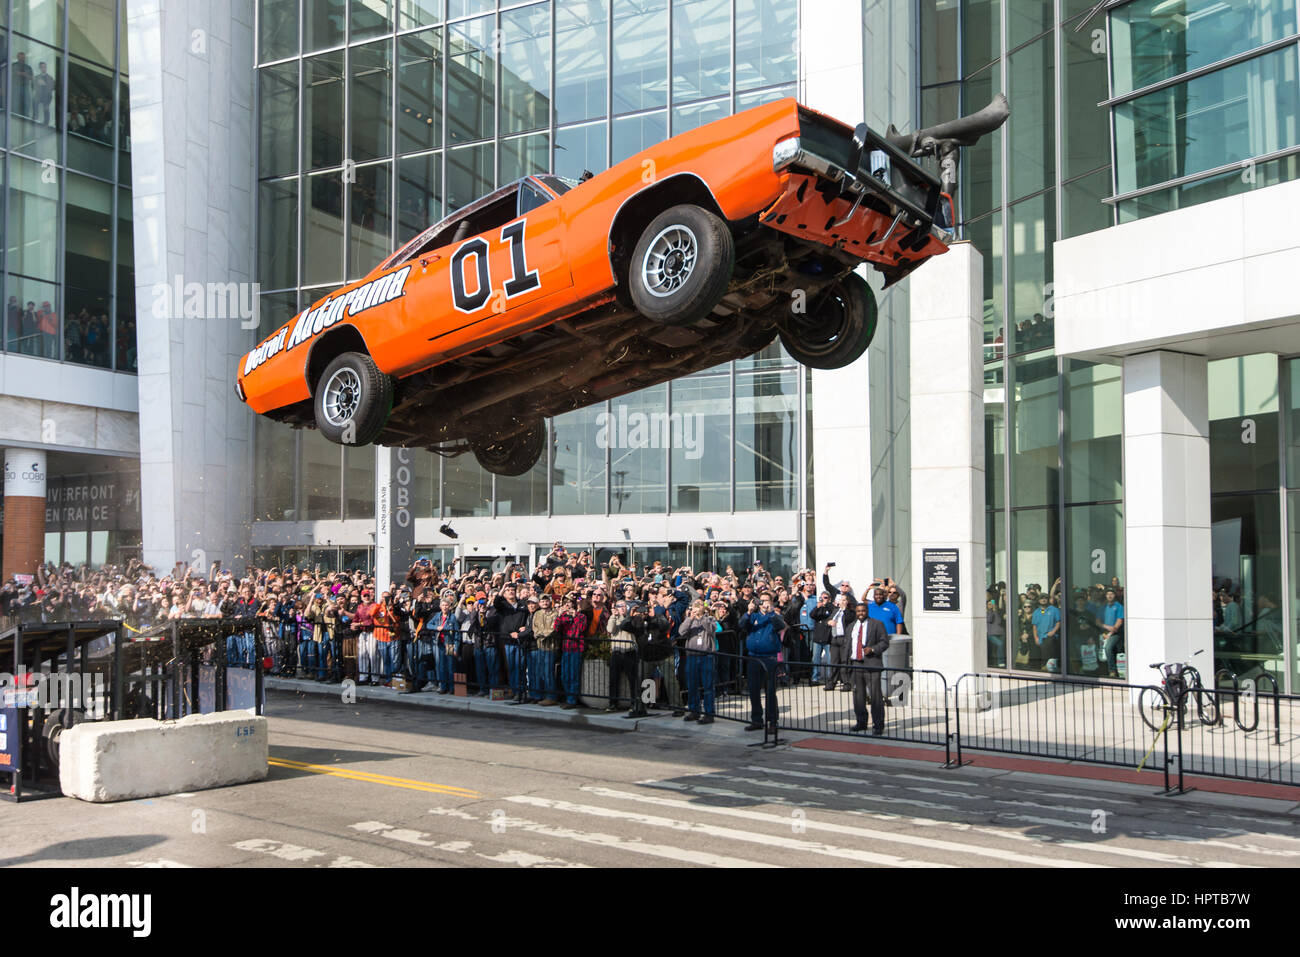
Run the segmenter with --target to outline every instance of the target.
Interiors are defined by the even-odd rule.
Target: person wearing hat
[[[556,633],[555,622],[558,614],[549,595],[530,597],[527,605],[532,613],[530,625],[536,645],[529,664],[531,701],[552,707],[560,704],[555,679],[555,666],[560,636]]]
[[[504,652],[513,704],[524,704],[527,666],[525,651],[531,638],[530,622],[531,612],[525,601],[519,598],[514,584],[504,584],[501,594],[497,595],[491,604],[496,614],[498,641]]]
[[[620,678],[626,676],[629,689],[629,716],[637,710],[638,676],[639,670],[632,618],[632,608],[644,609],[639,602],[621,600],[616,603],[611,617],[609,630],[611,654],[609,665],[608,690],[608,703],[605,710],[611,712],[619,709]]]
[[[366,684],[377,683],[376,646],[374,635],[375,621],[374,615],[378,606],[373,600],[373,589],[366,587],[361,592],[362,601],[358,604],[351,626],[356,635],[358,684]]]
[[[582,656],[585,647],[586,615],[577,608],[577,603],[571,594],[561,598],[561,607],[555,621],[555,631],[561,638],[561,678],[565,700],[562,707],[567,710],[579,708],[579,695],[581,690]]]
[[[495,685],[499,670],[498,651],[495,630],[496,626],[495,613],[489,606],[486,592],[479,590],[475,594],[471,604],[469,635],[474,647],[474,655],[477,677],[477,695],[483,697],[491,696],[491,688]]]

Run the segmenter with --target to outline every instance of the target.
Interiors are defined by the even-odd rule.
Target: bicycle
[[[1153,663],[1149,667],[1161,671],[1164,693],[1153,687],[1143,689],[1139,698],[1139,712],[1144,723],[1158,734],[1164,731],[1176,710],[1180,721],[1187,717],[1187,703],[1189,696],[1195,700],[1198,720],[1203,724],[1209,726],[1217,725],[1221,718],[1215,693],[1204,687],[1200,674],[1190,663]],[[1202,653],[1203,649],[1195,653],[1193,657]]]

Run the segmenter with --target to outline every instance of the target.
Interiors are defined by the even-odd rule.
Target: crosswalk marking
[[[953,865],[913,861],[905,858],[848,848],[817,842],[801,840],[687,821],[527,795],[518,795],[505,798],[510,802],[610,819],[624,820],[650,827],[658,827],[747,842],[883,866],[902,867],[949,867]],[[793,820],[782,820],[782,825],[791,826]]]
[[[296,863],[311,861],[329,856],[325,852],[272,839],[250,839],[231,844],[235,849],[265,854]],[[321,861],[313,865],[334,868],[370,868],[374,865],[343,855],[338,855],[329,863]]]
[[[802,828],[877,841],[906,844],[933,850],[966,854],[1022,864],[1056,867],[1078,867],[1095,868],[1107,866],[1096,863],[1028,855],[1006,850],[855,826],[826,822],[806,818],[801,821]],[[696,810],[719,815],[786,826],[790,824],[790,818],[764,812],[691,803],[675,799],[635,794],[597,786],[583,786],[583,791],[610,798],[633,801],[677,809]]]
[[[423,832],[412,829],[401,828],[378,821],[365,821],[351,825],[352,829],[405,843],[455,854],[469,853],[473,847],[472,842],[464,840],[440,841]],[[474,852],[475,856],[495,862],[524,867],[586,868],[590,865],[536,855],[519,849],[509,849],[496,854]],[[478,820],[475,816],[463,812],[461,817],[471,820]]]
[[[817,774],[809,772],[797,771],[780,768],[759,766],[745,766],[740,770],[805,779],[813,779],[838,783],[845,783],[861,786],[864,782],[858,779],[828,774]],[[976,801],[981,800],[981,795],[932,788],[914,787],[906,789],[918,793],[969,801]]]

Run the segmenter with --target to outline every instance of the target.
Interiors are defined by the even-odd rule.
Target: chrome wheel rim
[[[344,367],[336,371],[325,384],[322,405],[324,417],[329,424],[336,427],[342,427],[351,421],[355,415],[360,404],[361,394],[361,381],[359,375],[352,369]]]
[[[670,296],[680,290],[693,273],[697,262],[699,245],[695,235],[687,226],[675,224],[659,232],[651,242],[643,260],[642,269],[644,286],[651,295],[662,298]]]

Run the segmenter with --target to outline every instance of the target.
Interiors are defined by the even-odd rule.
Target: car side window
[[[518,199],[518,215],[522,216],[530,211],[539,207],[550,201],[552,197],[525,180],[520,185]]]

